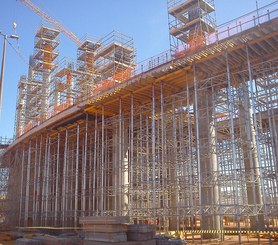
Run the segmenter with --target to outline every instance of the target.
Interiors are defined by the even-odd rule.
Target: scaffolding
[[[135,54],[134,43],[132,38],[118,31],[113,31],[107,35],[100,40],[101,46],[97,51],[95,58],[96,67],[96,71],[100,76],[100,82],[98,78],[95,89],[96,91],[100,92],[114,86],[127,80],[131,77],[131,73],[135,66]]]
[[[12,200],[9,206],[15,210],[3,224],[17,226],[46,226],[77,227],[80,216],[130,216],[130,222],[156,224],[159,230],[184,232],[193,243],[198,240],[217,239],[223,240],[225,235],[234,234],[239,244],[247,241],[251,233],[259,244],[262,239],[269,243],[274,241],[278,231],[278,80],[278,61],[277,57],[278,29],[277,8],[245,23],[250,27],[250,22],[255,23],[251,28],[236,33],[186,56],[153,66],[126,81],[114,77],[120,71],[125,71],[133,67],[132,49],[113,41],[102,42],[95,55],[96,72],[103,77],[103,91],[97,91],[89,101],[79,102],[42,125],[38,128],[19,138],[5,154],[5,167],[9,168],[9,179],[16,178],[6,184]],[[106,88],[104,81],[109,79],[117,85]],[[118,54],[128,58],[120,61]],[[236,29],[245,27],[242,22]],[[60,77],[66,78],[67,70]]]
[[[155,223],[163,230],[207,230],[216,232],[207,234],[209,238],[217,238],[220,234],[215,231],[230,229],[241,231],[265,231],[269,234],[277,229],[278,194],[277,189],[277,102],[278,90],[277,83],[278,59],[249,66],[255,79],[249,77],[249,71],[245,69],[231,72],[227,61],[227,73],[199,80],[197,72],[187,76],[194,81],[185,80],[185,90],[166,97],[167,85],[162,82],[159,87],[153,85],[151,102],[140,105],[134,102],[134,98],[131,94],[127,100],[118,99],[118,115],[107,117],[105,105],[89,117],[85,114],[79,120],[52,131],[35,135],[15,149],[16,163],[12,172],[20,173],[20,216],[19,225],[52,226],[78,226],[78,217],[87,215],[102,216],[129,215],[132,221]],[[242,232],[237,235],[242,240]],[[192,233],[193,239],[199,236]],[[194,66],[195,72],[199,66]]]
[[[171,52],[174,55],[182,50],[185,50],[189,48],[196,49],[201,47],[207,44],[207,38],[210,33],[214,33],[216,30],[216,23],[214,13],[214,0],[168,0],[169,27]]]
[[[16,137],[18,137],[22,134],[23,128],[27,123],[26,122],[26,109],[25,104],[27,92],[27,77],[24,75],[22,75],[18,83],[18,87],[17,98],[16,109],[15,128],[15,133]]]
[[[29,66],[28,77],[21,77],[18,86],[17,112],[16,117],[15,135],[20,136],[39,124],[46,119],[50,105],[50,97],[54,97],[51,94],[51,78],[52,74],[57,67],[55,60],[58,56],[57,48],[59,44],[59,41],[57,37],[59,35],[59,31],[42,25],[37,31],[35,36],[34,55],[29,58]]]
[[[79,97],[84,95],[88,96],[94,90],[97,80],[99,81],[100,74],[97,74],[96,69],[95,58],[97,50],[100,48],[101,44],[99,41],[93,41],[90,37],[90,40],[87,36],[82,43],[82,45],[78,48],[77,57],[77,70],[78,74],[77,79],[77,88],[79,91]]]
[[[8,146],[13,143],[13,139],[8,138],[0,137],[0,223],[2,224],[6,221],[7,217],[11,217],[13,212],[17,209],[13,206],[13,199],[10,197],[8,192],[9,190],[8,186],[10,181],[9,179],[10,177],[10,172],[9,172],[11,168],[9,166],[5,166],[6,159],[4,155]]]
[[[36,116],[46,117],[49,106],[50,87],[51,79],[51,74],[58,66],[53,62],[58,56],[57,48],[59,44],[57,37],[59,35],[59,31],[52,29],[48,27],[42,26],[37,32],[35,36],[34,55],[33,57],[34,61],[34,65],[32,68],[34,73],[33,76],[34,81],[33,82],[38,84],[38,86],[32,87],[30,90],[31,96],[28,100],[30,104],[29,103],[29,108],[33,108],[32,117],[38,117]]]
[[[50,118],[64,110],[73,105],[75,99],[77,95],[77,90],[75,89],[76,85],[76,76],[77,78],[76,70],[74,62],[68,59],[64,58],[57,64],[57,68],[53,74],[51,78],[50,88],[49,107],[47,115],[47,118]]]

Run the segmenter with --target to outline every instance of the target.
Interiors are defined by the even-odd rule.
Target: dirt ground
[[[218,244],[231,245],[236,245],[240,244],[247,245],[253,245],[257,244],[264,245],[270,244],[274,245],[278,245],[278,236],[276,237],[271,237],[271,242],[269,239],[266,235],[260,235],[259,237],[253,234],[254,235],[246,235],[246,234],[241,236],[241,242],[239,242],[239,236],[237,235],[225,235],[224,240],[222,241],[213,240],[209,241],[201,241],[200,237],[201,236],[197,234],[192,237],[192,235],[188,235],[185,239],[187,242],[187,244],[199,244],[214,245]],[[9,231],[4,231],[0,232],[0,245],[11,245],[15,244],[15,240],[11,236]],[[29,233],[24,233],[24,238],[28,238],[32,237],[33,234]]]

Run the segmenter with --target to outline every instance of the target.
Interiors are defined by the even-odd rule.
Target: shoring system
[[[236,231],[239,243],[244,239],[243,233],[248,231],[255,232],[259,242],[261,232],[265,232],[270,243],[277,234],[278,220],[278,85],[277,81],[278,67],[277,51],[278,37],[277,2],[218,28],[217,32],[196,32],[207,37],[197,45],[189,44],[161,54],[134,66],[134,49],[130,38],[114,39],[114,32],[99,42],[87,43],[93,51],[83,50],[88,59],[78,58],[79,63],[76,67],[70,63],[53,69],[53,74],[47,80],[47,84],[55,84],[55,79],[65,77],[66,84],[70,74],[70,86],[64,86],[64,96],[56,106],[60,106],[66,102],[70,104],[55,112],[50,103],[47,111],[43,110],[36,122],[30,116],[29,129],[17,128],[17,138],[7,149],[2,159],[2,174],[6,181],[1,190],[5,204],[1,214],[5,225],[20,226],[45,226],[78,227],[78,218],[84,216],[129,216],[131,222],[156,223],[161,231],[182,230],[187,232],[194,241],[201,233],[201,239],[222,238],[230,230]],[[83,86],[79,78],[83,76],[91,83]],[[21,78],[27,86],[31,79]],[[199,8],[204,1],[197,1]],[[80,48],[78,57],[83,56]],[[201,26],[195,25],[194,31]]]

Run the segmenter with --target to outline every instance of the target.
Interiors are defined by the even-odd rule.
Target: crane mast
[[[57,29],[62,33],[72,40],[74,42],[75,42],[78,47],[80,47],[82,43],[76,35],[72,32],[67,29],[63,26],[57,21],[55,20],[50,16],[35,5],[29,0],[19,0],[19,1],[30,9],[35,13],[41,17],[50,24]]]

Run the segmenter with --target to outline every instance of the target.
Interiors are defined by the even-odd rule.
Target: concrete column
[[[117,119],[115,119],[113,126],[113,134],[112,138],[113,146],[113,158],[112,156],[113,163],[112,178],[112,182],[114,193],[114,199],[112,202],[112,208],[115,212],[116,215],[127,215],[129,203],[128,193],[129,187],[128,189],[129,183],[129,151],[128,146],[129,148],[128,133],[128,128],[125,124],[124,118],[122,113],[121,102],[121,98],[119,102],[120,104],[119,115]]]
[[[250,230],[265,230],[264,217],[262,213],[258,209],[262,204],[262,196],[260,188],[260,176],[258,158],[257,148],[255,136],[255,131],[253,118],[248,91],[248,84],[244,82],[239,85],[239,112],[240,116],[239,120],[240,128],[240,136],[242,140],[242,148],[244,160],[245,172],[245,176],[247,192],[248,204],[253,211],[255,215],[250,217]]]
[[[121,206],[122,214],[120,214],[124,216],[128,215],[129,201],[129,152],[128,145],[129,147],[128,140],[128,127],[123,127],[123,133],[124,131],[123,140],[124,138],[123,147],[123,154],[121,166],[122,172],[121,171],[122,178],[121,176],[122,181],[121,185],[122,193],[121,197],[122,199],[122,208]]]
[[[118,200],[119,180],[119,163],[118,158],[119,160],[118,143],[118,126],[116,122],[114,122],[113,125],[113,130],[112,135],[113,133],[112,140],[112,163],[113,161],[112,168],[112,189],[113,193],[112,206],[111,204],[112,209],[117,217],[119,214]]]
[[[201,222],[201,230],[220,230],[220,215],[218,214],[216,209],[219,204],[219,187],[217,183],[218,166],[217,157],[217,145],[216,130],[214,116],[213,94],[211,89],[203,89],[198,92],[198,96],[197,101],[198,105],[197,109],[198,111],[198,119],[196,122],[196,127],[198,127],[199,133],[199,137],[200,171],[201,191],[200,193],[202,213]],[[204,233],[202,237],[204,239],[220,238],[220,234],[212,233]]]
[[[172,131],[169,136],[173,143],[172,142],[173,145],[171,153],[171,159],[170,160],[173,165],[172,167],[170,163],[169,169],[170,175],[170,183],[169,188],[170,198],[169,203],[172,210],[172,215],[169,219],[169,230],[178,230],[179,228],[178,209],[178,205],[179,195],[177,183],[177,167],[178,163],[177,152],[178,145],[177,144],[177,123],[176,116],[175,103],[173,100],[172,105]]]

